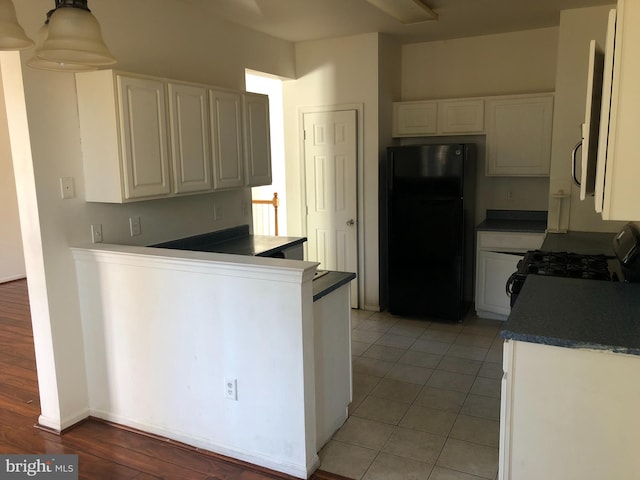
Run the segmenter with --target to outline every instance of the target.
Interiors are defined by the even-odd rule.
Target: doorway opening
[[[283,104],[283,88],[281,79],[269,74],[252,70],[246,69],[245,74],[246,89],[248,92],[263,94],[269,96],[270,133],[272,168],[272,185],[252,188],[252,199],[257,203],[253,203],[253,233],[259,235],[287,235],[287,204],[285,166],[284,117]],[[277,202],[273,197],[277,193]],[[278,208],[273,208],[276,203]],[[276,224],[278,228],[276,233]]]

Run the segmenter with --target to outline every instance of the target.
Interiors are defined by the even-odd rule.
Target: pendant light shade
[[[43,59],[60,64],[70,64],[94,66],[103,66],[115,64],[116,60],[109,51],[103,40],[100,26],[96,19],[86,7],[86,2],[74,2],[70,5],[66,5],[64,1],[56,0],[60,3],[50,17],[47,37],[42,46],[37,52],[37,56]],[[84,3],[84,7],[78,7],[75,3]]]
[[[29,67],[45,70],[54,71],[77,72],[98,70],[96,66],[68,63],[60,62],[56,62],[44,59],[34,55],[27,63]],[[40,50],[48,36],[49,27],[47,22],[40,29],[36,38],[36,51]]]
[[[19,50],[33,46],[33,41],[27,37],[22,27],[18,23],[15,8],[11,0],[0,0],[0,50]]]

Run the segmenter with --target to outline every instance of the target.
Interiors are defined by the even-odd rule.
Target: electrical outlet
[[[95,225],[91,225],[91,233],[92,243],[102,243],[103,241],[102,225],[100,224],[93,224]]]
[[[225,398],[236,401],[238,400],[237,389],[237,379],[233,378],[226,377],[224,381],[225,383]]]
[[[130,230],[130,234],[132,237],[141,235],[141,221],[140,216],[129,217]]]
[[[213,215],[214,221],[216,221],[220,220],[221,216],[221,213],[217,204],[214,204],[213,207]]]

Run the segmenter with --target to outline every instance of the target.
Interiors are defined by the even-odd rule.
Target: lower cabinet
[[[476,310],[481,317],[493,317],[493,315],[508,316],[510,312],[510,299],[506,292],[506,283],[510,276],[516,271],[518,262],[523,258],[522,254],[516,253],[502,253],[487,251],[479,251],[477,260],[476,285]]]
[[[502,320],[506,320],[510,312],[510,298],[506,291],[507,280],[516,271],[518,262],[528,250],[539,249],[543,244],[545,233],[490,231],[479,231],[477,235],[476,268],[475,299],[475,307],[478,317]]]
[[[640,439],[640,418],[637,414],[637,404],[640,397],[640,383],[636,381],[640,367],[640,356],[617,354],[609,351],[561,347],[520,341],[506,340],[504,350],[504,371],[501,394],[499,480],[524,480],[561,479],[565,480],[638,479],[640,470],[640,457],[636,451]]]

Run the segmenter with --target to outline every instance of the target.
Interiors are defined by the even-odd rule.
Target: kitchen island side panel
[[[316,446],[316,418],[312,281],[315,263],[137,247],[103,245],[98,249],[75,249],[89,390],[91,415],[306,479],[319,463]],[[227,379],[237,382],[236,399],[224,395]]]
[[[501,448],[500,480],[578,479],[582,480],[619,479],[634,479],[640,469],[640,458],[637,454],[637,446],[640,442],[640,418],[637,414],[637,403],[640,393],[640,383],[634,381],[640,372],[640,357],[599,350],[579,349],[508,340],[513,353],[505,358],[506,383],[503,387],[503,399],[501,423],[508,431],[504,432]]]

